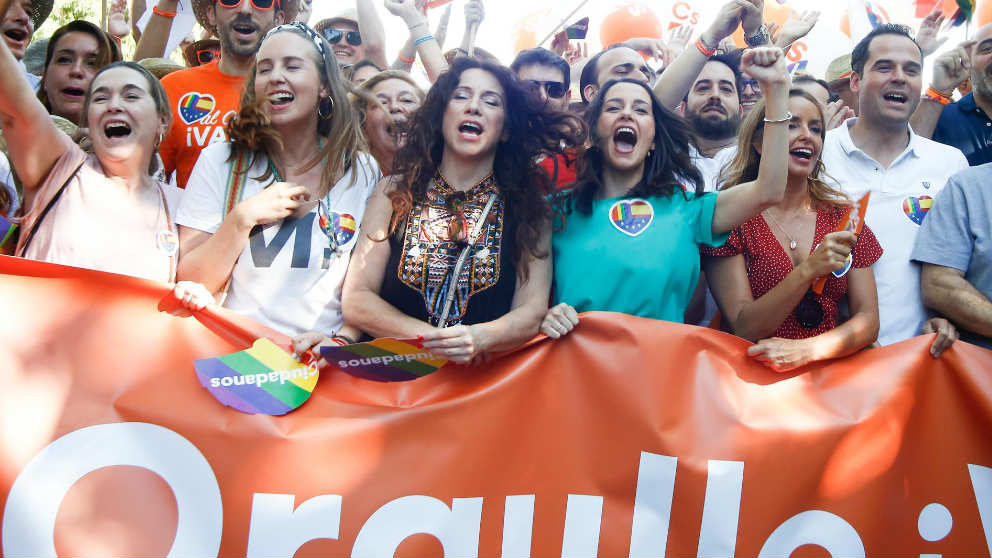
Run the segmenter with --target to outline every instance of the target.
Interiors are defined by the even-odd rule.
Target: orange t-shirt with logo
[[[176,182],[180,188],[184,188],[202,149],[210,144],[227,141],[227,125],[238,112],[242,87],[245,77],[228,75],[221,72],[217,61],[208,64],[172,73],[164,77],[161,82],[169,98],[173,116],[172,125],[159,150],[166,173],[176,172]]]

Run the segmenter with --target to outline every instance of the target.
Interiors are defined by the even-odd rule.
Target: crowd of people
[[[753,343],[747,353],[778,372],[935,332],[930,353],[936,358],[959,338],[992,349],[992,196],[984,183],[992,173],[992,24],[936,58],[932,77],[924,75],[924,58],[936,52],[943,15],[935,9],[915,34],[900,24],[879,24],[821,77],[789,71],[784,53],[817,23],[817,12],[796,14],[780,28],[762,22],[763,0],[731,0],[696,38],[683,26],[667,40],[637,37],[590,55],[566,41],[522,51],[508,66],[475,44],[470,30],[457,49],[443,50],[450,9],[432,31],[421,0],[384,0],[385,11],[405,22],[410,35],[390,65],[380,11],[370,0],[360,0],[336,17],[309,24],[309,0],[191,0],[204,35],[184,46],[185,68],[163,58],[178,0],[156,0],[143,33],[122,24],[123,0],[116,1],[112,29],[74,20],[47,38],[39,76],[24,65],[33,34],[53,9],[51,0],[0,0],[0,126],[5,141],[0,159],[0,216],[18,226],[17,242],[3,247],[16,256],[175,283],[174,295],[193,311],[215,302],[293,337],[296,351],[378,337],[419,338],[433,354],[460,363],[480,363],[541,333],[557,340],[580,326],[583,311],[607,311],[723,329]],[[482,0],[468,0],[465,28],[475,29],[484,19]],[[123,61],[118,37],[131,31],[138,40],[133,61]],[[431,87],[409,72],[419,57]],[[739,50],[729,38],[740,28],[747,46]]]

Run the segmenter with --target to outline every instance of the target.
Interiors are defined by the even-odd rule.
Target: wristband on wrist
[[[401,61],[407,64],[413,64],[415,61],[415,57],[407,58],[401,51],[397,56],[400,61]]]
[[[926,91],[923,97],[925,99],[937,102],[943,105],[951,104],[953,102],[951,95],[947,95],[938,91],[932,87],[929,87]]]
[[[419,45],[431,40],[434,40],[434,36],[429,34],[416,39],[413,43],[414,46],[419,46]]]
[[[712,57],[715,53],[717,49],[706,46],[701,37],[695,42],[695,46],[701,54],[708,58]]]
[[[164,18],[171,19],[176,17],[177,12],[173,11],[171,12],[163,11],[156,6],[152,8],[154,14]]]

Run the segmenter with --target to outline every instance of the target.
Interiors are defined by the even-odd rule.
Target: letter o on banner
[[[796,514],[776,528],[766,541],[758,555],[761,558],[789,557],[799,547],[805,545],[817,545],[823,547],[832,557],[865,558],[864,544],[856,530],[844,519],[834,514],[817,509]]]
[[[170,487],[176,499],[178,515],[177,532],[168,556],[217,556],[221,542],[223,513],[220,491],[214,472],[202,453],[190,442],[172,430],[153,424],[135,422],[106,424],[86,427],[64,435],[41,450],[21,471],[10,490],[3,515],[2,540],[5,556],[56,556],[54,537],[55,522],[61,503],[73,485],[88,473],[106,467],[120,465],[142,467],[160,475]]]

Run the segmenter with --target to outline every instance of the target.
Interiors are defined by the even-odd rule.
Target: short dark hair
[[[523,66],[537,65],[550,66],[558,69],[562,72],[564,85],[568,88],[571,78],[569,65],[565,59],[557,54],[549,50],[542,47],[538,47],[524,50],[519,53],[511,64],[510,68],[516,75]]]
[[[895,35],[902,36],[912,41],[920,50],[921,60],[923,56],[922,50],[912,35],[908,26],[891,23],[887,23],[877,26],[857,44],[852,51],[851,60],[851,65],[852,71],[860,76],[863,75],[864,67],[868,60],[870,45],[873,39],[881,35]]]
[[[362,68],[367,67],[374,67],[378,72],[382,72],[384,70],[379,65],[370,59],[366,58],[361,60],[360,60],[352,65],[345,71],[346,77],[349,81],[353,80],[355,73]]]
[[[713,62],[724,64],[733,72],[735,87],[737,91],[739,102],[743,94],[742,79],[740,67],[742,50],[736,50],[729,52],[723,53],[710,57],[706,63]],[[683,99],[683,103],[687,101],[689,92],[688,91]],[[693,87],[698,79],[698,74],[693,83]],[[690,92],[692,91],[692,87],[690,87]]]
[[[624,43],[617,43],[597,53],[588,60],[581,71],[580,78],[580,97],[585,104],[591,100],[585,98],[585,89],[587,85],[594,85],[598,83],[598,63],[600,59],[606,52],[619,48],[625,47]]]

